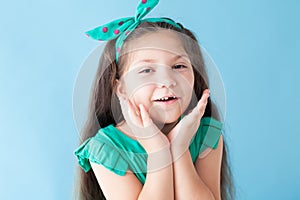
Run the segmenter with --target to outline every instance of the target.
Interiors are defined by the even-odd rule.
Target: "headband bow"
[[[86,32],[86,35],[96,40],[105,41],[112,40],[117,38],[115,47],[116,51],[116,62],[118,62],[118,59],[121,48],[125,40],[132,31],[140,24],[145,21],[150,22],[165,22],[170,24],[180,29],[183,29],[177,23],[170,19],[166,18],[151,18],[141,19],[146,15],[158,4],[159,0],[140,0],[140,1],[137,7],[135,17],[122,18],[115,20],[91,30]]]

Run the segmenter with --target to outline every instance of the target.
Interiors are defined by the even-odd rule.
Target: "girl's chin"
[[[166,115],[168,114],[164,115],[161,115],[151,116],[151,118],[155,124],[165,125],[166,124],[171,124],[175,122],[177,122],[181,115],[181,113],[177,113],[179,114]]]
[[[170,109],[164,109],[160,107],[151,107],[151,109],[148,109],[151,119],[157,124],[163,125],[168,124],[170,124],[178,121],[178,120],[182,115],[184,111],[185,110],[182,110],[180,106],[175,106],[174,108]]]

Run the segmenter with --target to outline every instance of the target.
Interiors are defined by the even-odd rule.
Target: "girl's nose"
[[[171,73],[168,69],[164,69],[166,70],[161,71],[159,77],[158,83],[159,87],[166,87],[168,88],[176,86],[176,81],[172,75],[172,71]]]

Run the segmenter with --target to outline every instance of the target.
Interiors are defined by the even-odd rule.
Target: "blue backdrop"
[[[168,16],[182,23],[193,30],[219,67],[225,84],[227,100],[226,132],[237,191],[237,199],[253,200],[266,199],[300,199],[300,172],[299,168],[300,134],[300,91],[299,66],[300,38],[300,1],[294,0],[281,1],[275,0],[234,0],[222,1],[162,0],[157,8],[152,11],[150,16]],[[0,15],[0,127],[0,150],[1,154],[0,177],[0,199],[42,199],[46,200],[61,199],[71,199],[76,162],[73,152],[78,143],[78,136],[72,114],[72,95],[76,77],[84,60],[99,43],[85,37],[85,31],[116,18],[134,15],[137,1],[128,0],[52,1],[11,1],[1,2]]]

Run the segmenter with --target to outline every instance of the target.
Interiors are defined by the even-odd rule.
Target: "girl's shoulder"
[[[223,124],[223,123],[211,117],[206,117],[202,118],[200,126],[198,130],[199,132],[200,130],[201,135],[203,138],[203,142],[206,146],[211,147],[214,149],[217,148],[218,141],[222,132]]]
[[[195,162],[198,156],[208,148],[212,149],[216,149],[218,145],[219,140],[222,133],[222,131],[223,123],[211,117],[205,117],[201,119],[201,122],[196,134],[195,135],[191,142],[189,149],[193,160]]]
[[[95,136],[89,138],[82,143],[74,152],[82,169],[87,173],[91,168],[90,162],[100,164],[119,175],[125,175],[128,168],[128,163],[124,157],[124,152],[139,152],[144,153],[144,150],[137,141],[134,140],[125,135],[112,125],[99,129]]]

